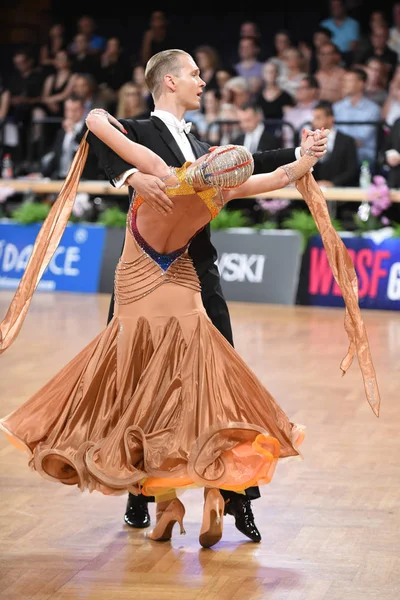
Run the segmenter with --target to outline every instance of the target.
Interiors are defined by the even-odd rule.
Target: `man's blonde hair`
[[[147,63],[145,70],[145,82],[154,100],[158,99],[161,94],[162,90],[163,79],[166,74],[171,74],[179,76],[181,71],[181,67],[180,56],[192,56],[185,51],[178,49],[169,49],[157,53],[151,57]]]

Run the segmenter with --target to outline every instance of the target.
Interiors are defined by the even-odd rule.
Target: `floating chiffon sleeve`
[[[380,401],[380,395],[365,326],[361,314],[358,301],[358,279],[352,259],[345,245],[332,224],[325,199],[321,190],[312,175],[309,171],[306,175],[296,181],[296,186],[308,206],[318,228],[334,278],[340,289],[345,303],[345,313],[344,326],[349,339],[349,348],[340,365],[343,376],[351,365],[356,352],[363,378],[364,386],[367,399],[375,415],[379,417]]]
[[[10,346],[17,336],[21,328],[30,305],[33,295],[42,276],[59,244],[71,214],[82,172],[86,162],[89,147],[86,140],[88,131],[86,132],[80,143],[60,192],[41,228],[35,241],[32,252],[24,272],[5,317],[0,323],[0,355]]]

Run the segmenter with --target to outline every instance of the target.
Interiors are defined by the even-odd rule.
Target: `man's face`
[[[245,110],[239,110],[238,113],[239,126],[244,133],[251,133],[257,126],[260,122],[261,118],[259,114],[252,109],[247,109]]]
[[[312,123],[312,127],[314,130],[323,128],[328,129],[332,129],[334,120],[333,117],[326,115],[325,110],[317,108],[313,110]]]
[[[344,96],[352,95],[359,93],[363,90],[363,82],[359,80],[356,74],[352,73],[345,73],[343,80],[343,92]]]
[[[66,100],[64,108],[64,117],[72,123],[74,124],[77,123],[83,119],[84,112],[84,108],[82,105],[82,103],[74,100]]]
[[[206,83],[201,79],[199,68],[192,57],[184,55],[180,57],[181,69],[179,76],[172,76],[175,83],[175,92],[178,103],[186,110],[195,110],[200,108],[201,95]]]

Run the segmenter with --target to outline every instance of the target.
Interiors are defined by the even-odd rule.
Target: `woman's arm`
[[[318,159],[315,157],[314,152],[309,149],[301,158],[291,163],[279,167],[271,173],[253,175],[243,184],[237,187],[223,191],[225,203],[237,198],[244,198],[284,188],[289,184],[300,178],[304,175],[314,166]]]
[[[90,131],[123,159],[133,165],[143,173],[154,175],[160,178],[168,176],[170,172],[170,169],[163,159],[150,149],[142,145],[128,139],[121,131],[123,127],[117,120],[102,109],[93,109],[86,118],[86,125]]]

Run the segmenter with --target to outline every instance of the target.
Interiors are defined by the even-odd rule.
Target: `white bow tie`
[[[179,133],[189,133],[191,129],[192,125],[192,123],[190,122],[181,121],[179,125],[177,125],[177,130],[178,128]]]

